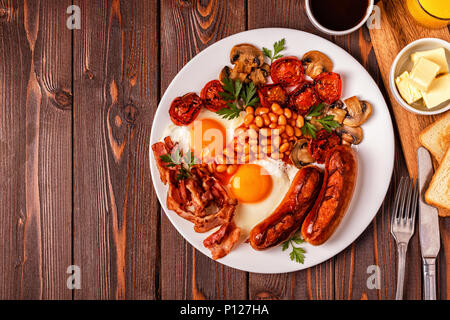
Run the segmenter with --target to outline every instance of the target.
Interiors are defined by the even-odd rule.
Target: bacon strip
[[[161,156],[162,156],[169,153],[170,152],[167,148],[165,143],[161,142],[158,142],[154,144],[153,143],[152,148],[153,152],[160,175],[160,177],[161,181],[165,184],[167,184],[167,178],[168,168],[165,163],[161,160]]]
[[[207,216],[203,218],[197,218],[194,222],[194,230],[199,233],[207,232],[218,226],[225,224],[231,221],[234,215],[235,207],[234,205],[227,205],[222,208],[215,214]]]
[[[208,237],[203,241],[204,246],[208,248],[211,251],[213,260],[216,260],[223,257],[229,253],[238,241],[240,237],[241,231],[232,221],[228,223],[224,224],[215,232]]]
[[[179,180],[177,178],[180,165],[168,167],[166,163],[161,160],[161,156],[171,153],[176,146],[169,137],[165,137],[164,142],[158,142],[152,145],[152,149],[155,157],[161,180],[163,183],[168,185],[167,204],[168,209],[175,211],[178,215],[194,224],[194,231],[201,233],[206,232],[220,226],[221,228],[206,239],[214,260],[229,253],[234,244],[238,241],[240,233],[240,229],[231,224],[237,204],[237,200],[232,196],[222,184],[201,165],[194,165],[191,169],[191,176],[185,179]],[[216,239],[213,246],[211,242],[211,237]]]

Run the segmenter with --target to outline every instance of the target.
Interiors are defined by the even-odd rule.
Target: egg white
[[[214,120],[218,122],[225,128],[226,132],[226,141],[228,142],[232,141],[234,134],[235,129],[239,127],[243,122],[245,112],[241,112],[240,116],[236,118],[231,120],[223,119],[220,115],[216,113],[206,109],[202,109],[199,114],[195,120],[196,121],[204,119],[210,119]],[[190,151],[191,135],[190,126],[177,126],[172,123],[170,123],[165,129],[161,138],[162,139],[167,136],[170,136],[173,142],[178,142],[180,149],[184,152]]]

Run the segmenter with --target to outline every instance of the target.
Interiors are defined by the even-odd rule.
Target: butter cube
[[[420,91],[413,86],[411,84],[409,78],[409,73],[410,72],[406,71],[399,76],[395,79],[396,84],[399,92],[403,99],[409,104],[411,104],[422,98],[422,95]]]
[[[431,49],[433,50],[420,51],[413,53],[410,57],[414,65],[415,64],[416,64],[418,60],[422,57],[427,59],[439,65],[440,67],[438,73],[448,73],[449,70],[447,61],[445,49],[441,47],[442,48]]]
[[[440,66],[433,62],[425,58],[421,57],[413,67],[410,76],[410,80],[413,86],[423,91],[427,91],[431,83],[438,73],[440,69]]]
[[[441,76],[433,80],[427,92],[422,92],[423,97],[425,104],[428,108],[432,108],[450,99],[450,74],[446,74]]]

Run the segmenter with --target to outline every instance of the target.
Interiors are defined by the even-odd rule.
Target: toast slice
[[[450,210],[450,149],[448,149],[443,158],[441,163],[435,173],[425,194],[425,201],[431,205],[443,208]]]
[[[447,111],[444,116],[426,128],[420,133],[419,138],[422,145],[429,150],[440,164],[447,150],[450,146],[450,111]]]

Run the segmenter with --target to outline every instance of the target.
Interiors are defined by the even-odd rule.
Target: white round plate
[[[370,102],[373,107],[373,115],[363,126],[364,138],[361,144],[354,146],[358,159],[358,178],[352,201],[342,221],[329,240],[320,246],[313,246],[305,243],[301,245],[306,251],[304,265],[290,260],[289,255],[290,250],[282,251],[281,246],[262,251],[254,251],[248,243],[240,243],[226,256],[216,261],[225,265],[248,272],[265,273],[281,273],[295,271],[311,267],[331,258],[351,244],[366,228],[374,218],[384,199],[391,179],[394,160],[394,137],[391,118],[383,96],[374,81],[365,69],[349,54],[343,49],[328,41],[312,34],[296,30],[279,28],[268,28],[247,31],[230,36],[215,43],[198,54],[176,75],[161,99],[153,122],[150,145],[160,141],[165,127],[171,122],[168,112],[171,100],[188,92],[199,92],[207,82],[217,78],[223,66],[230,65],[229,52],[234,45],[241,43],[250,43],[260,47],[272,48],[273,43],[283,38],[286,38],[286,50],[282,52],[286,57],[292,55],[301,58],[304,53],[311,50],[319,50],[328,55],[334,63],[333,71],[339,73],[343,79],[342,100],[355,95]],[[192,223],[179,217],[176,213],[167,209],[166,203],[167,187],[161,182],[154,158],[150,147],[150,162],[152,179],[159,200],[170,221],[188,242],[205,255],[211,257],[209,250],[203,246],[203,241],[210,233],[198,233],[194,232]]]

